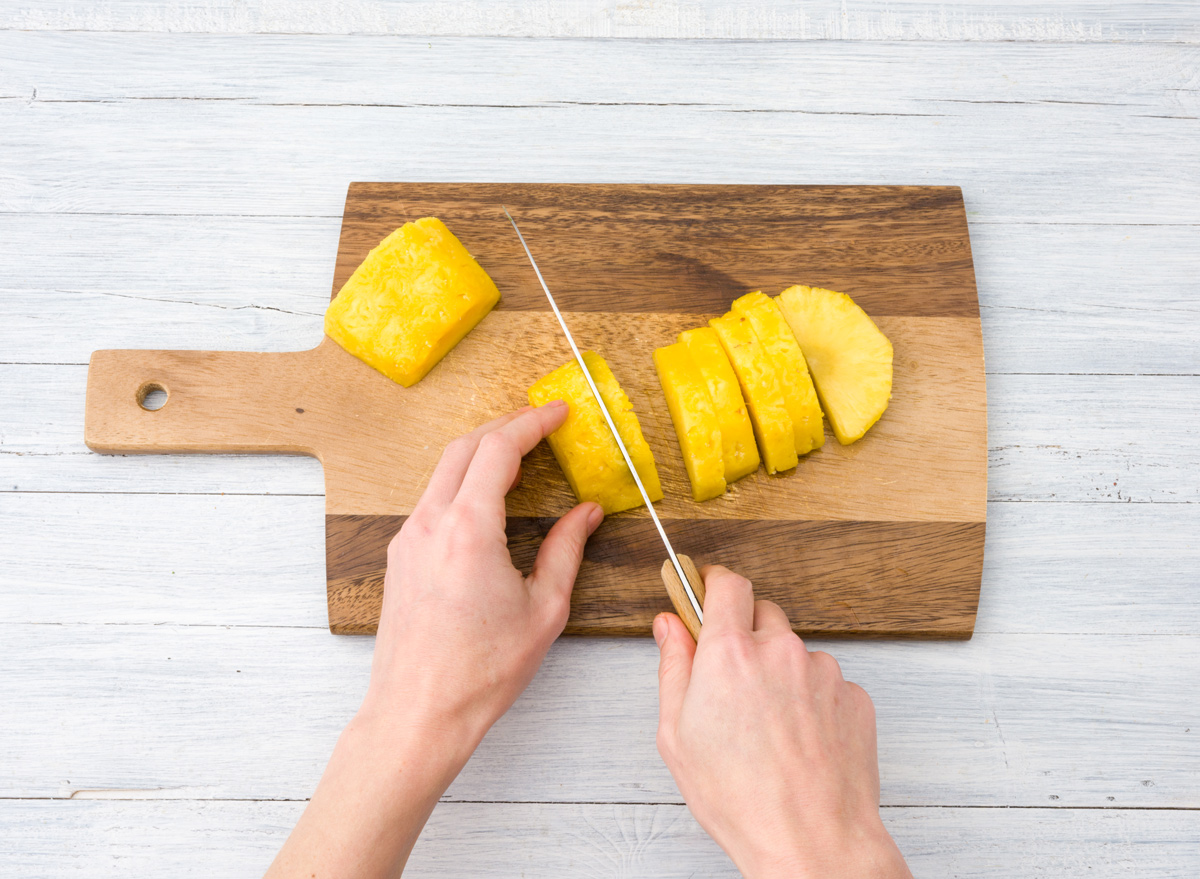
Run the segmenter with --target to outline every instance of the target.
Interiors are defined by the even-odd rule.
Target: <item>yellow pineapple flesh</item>
[[[564,423],[546,439],[579,502],[594,501],[610,514],[643,505],[643,500],[598,404],[577,362],[573,360],[536,382],[527,392],[530,405],[540,406],[557,399],[568,403],[569,413]],[[592,351],[583,353],[584,360],[651,500],[658,501],[663,495],[653,455],[645,440],[630,401],[604,359]]]
[[[720,428],[725,482],[730,484],[757,470],[760,458],[747,408],[741,392],[737,377],[714,329],[710,327],[701,327],[681,332],[677,338],[684,345],[707,385]]]
[[[325,314],[325,332],[344,349],[403,386],[415,384],[487,314],[501,297],[495,284],[447,227],[438,218],[428,217],[404,224],[375,247],[338,293]]]
[[[679,442],[692,489],[693,499],[698,502],[723,495],[726,489],[721,432],[707,384],[685,346],[680,342],[654,350],[654,362]]]
[[[799,285],[783,290],[777,301],[805,356],[824,411],[839,442],[847,445],[862,437],[879,419],[887,407],[891,392],[893,346],[867,314],[845,293]]]
[[[746,318],[731,312],[708,322],[716,332],[737,376],[766,468],[770,474],[794,468],[798,462],[792,422],[784,400],[782,377]]]
[[[824,427],[821,407],[801,349],[776,302],[761,292],[756,290],[735,300],[732,306],[733,313],[747,319],[766,352],[773,361],[781,379],[784,402],[793,424],[795,449],[798,455],[804,455],[824,445]]]

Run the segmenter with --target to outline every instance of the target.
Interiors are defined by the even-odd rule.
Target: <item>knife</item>
[[[669,539],[627,450],[569,329],[516,222],[505,207],[501,207],[510,221],[531,264],[585,379],[630,472],[669,557],[662,565],[661,575],[675,609],[694,639],[698,638],[703,619],[704,585],[695,565],[687,555],[676,553]]]

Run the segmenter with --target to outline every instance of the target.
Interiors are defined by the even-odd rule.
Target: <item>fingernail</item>
[[[597,504],[589,512],[587,521],[589,533],[594,532],[603,519],[604,515],[602,507]]]
[[[668,632],[668,625],[664,616],[660,614],[653,620],[652,630],[656,643],[660,650],[665,642]]]
[[[565,401],[561,400],[554,400],[544,404],[543,408],[549,409],[562,407],[567,405]]]

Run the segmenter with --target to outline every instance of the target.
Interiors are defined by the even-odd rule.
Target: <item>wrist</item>
[[[409,702],[402,707],[376,699],[370,692],[343,733],[343,737],[355,740],[357,749],[373,763],[385,771],[398,771],[417,774],[430,781],[444,778],[444,790],[467,762],[490,725],[470,712],[456,711]]]
[[[769,845],[734,859],[746,879],[822,879],[829,876],[845,877],[849,879],[912,879],[902,855],[878,816],[839,829],[823,831],[819,828],[803,828],[794,840],[776,839]]]

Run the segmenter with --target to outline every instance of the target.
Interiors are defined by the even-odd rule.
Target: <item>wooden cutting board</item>
[[[487,420],[525,404],[528,385],[572,357],[500,204],[506,203],[518,221],[580,345],[604,355],[631,398],[656,458],[666,497],[657,507],[676,548],[703,563],[722,563],[752,578],[758,596],[779,602],[801,634],[968,639],[973,631],[980,586],[986,513],[986,392],[979,312],[964,204],[953,187],[604,185],[355,183],[348,190],[333,285],[335,294],[372,247],[403,222],[432,214],[446,221],[503,292],[501,304],[418,385],[403,389],[326,339],[309,351],[282,353],[127,350],[95,351],[87,380],[86,442],[99,453],[256,452],[316,455],[325,466],[328,621],[334,633],[372,633],[379,614],[387,543],[412,510],[446,442]],[[872,316],[895,347],[893,400],[881,421],[859,443],[841,447],[833,437],[786,475],[755,474],[735,484],[724,498],[694,504],[650,352],[727,309],[734,298],[756,288],[773,295],[795,282],[846,291]],[[567,633],[645,636],[655,613],[671,609],[658,573],[665,554],[644,509],[610,517],[590,540],[575,590]],[[575,501],[544,443],[526,460],[523,482],[509,497],[508,541],[517,567],[528,570],[543,534]],[[161,410],[147,411],[138,401],[156,385],[169,394]]]

